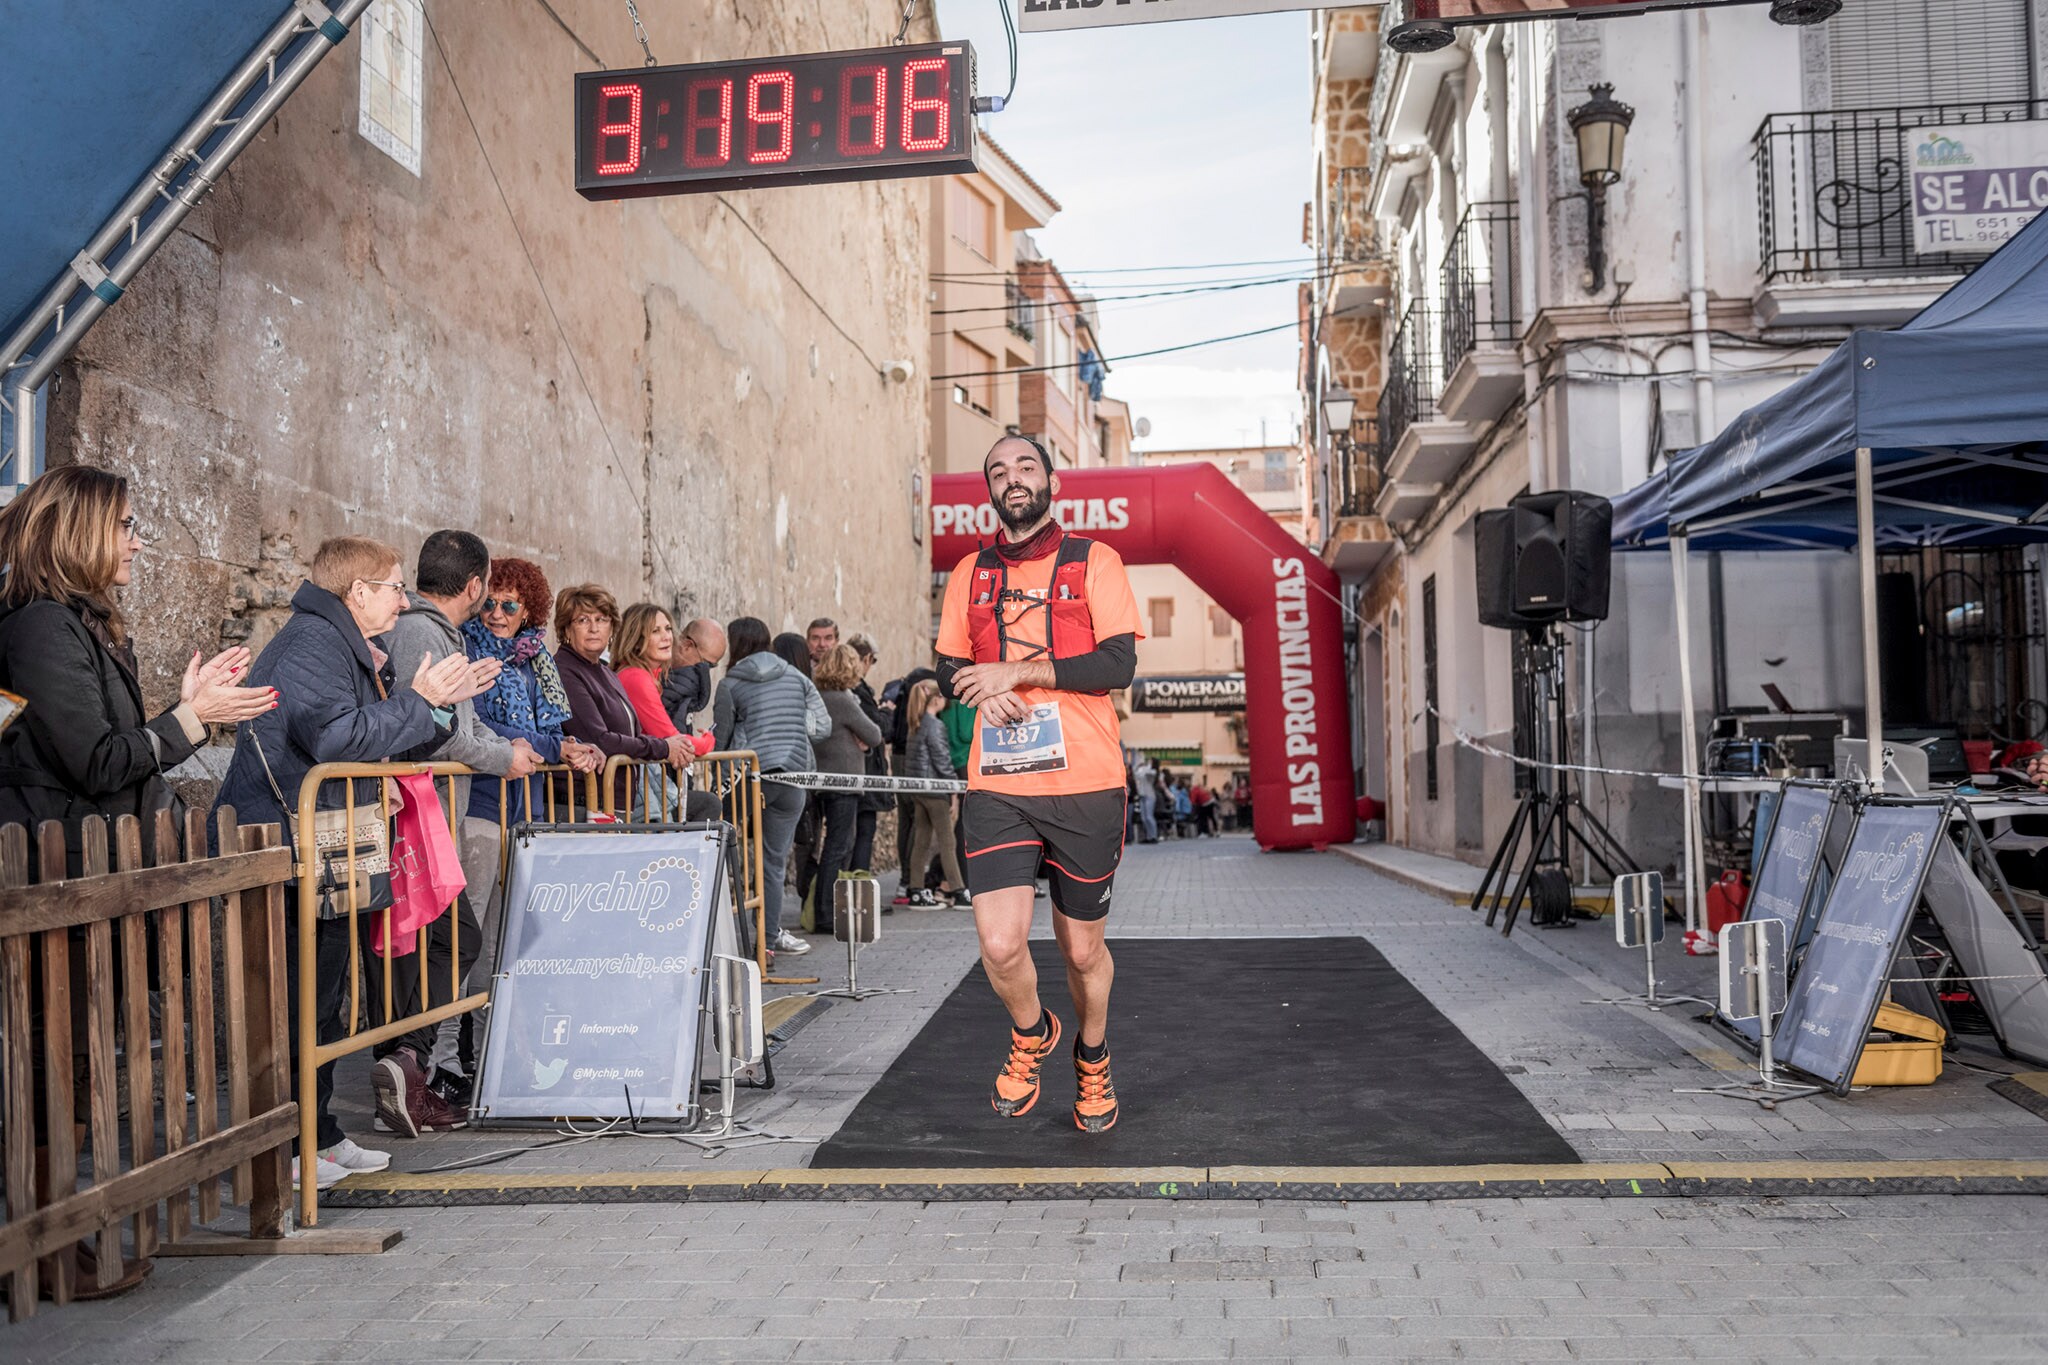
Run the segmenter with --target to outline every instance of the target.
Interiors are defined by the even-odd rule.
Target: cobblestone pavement
[[[1924,1360],[1937,1351],[1972,1360],[2048,1358],[2048,1211],[2033,1197],[1981,1195],[1798,1199],[1550,1199],[1351,1204],[1269,1202],[741,1203],[329,1211],[323,1225],[403,1228],[406,1240],[382,1257],[165,1260],[142,1292],[0,1329],[0,1360],[776,1360],[1222,1358]],[[1789,1104],[1774,1118],[1733,1100],[1670,1094],[1735,1064],[1714,1033],[1687,1016],[1581,1002],[1639,987],[1640,959],[1617,949],[1605,924],[1500,939],[1460,907],[1398,885],[1334,855],[1258,855],[1243,838],[1131,849],[1118,887],[1116,932],[1128,935],[1366,935],[1478,1043],[1589,1160],[2048,1157],[2048,1124],[1985,1090],[1987,1077],[1952,1064],[1940,1085]],[[671,1141],[615,1139],[518,1156],[503,1171],[759,1168],[803,1164],[973,962],[976,945],[964,912],[893,915],[884,942],[862,956],[862,983],[914,987],[915,993],[828,1008],[781,1053],[776,1091],[748,1096],[747,1117],[802,1140],[705,1159]],[[393,1144],[399,1164],[414,1170],[529,1139],[495,1132]],[[1672,988],[1703,989],[1712,970],[1673,951],[1665,960]],[[806,961],[834,981],[843,961],[824,941]],[[367,1090],[359,1069],[341,1087],[351,1102]],[[344,1119],[369,1142],[367,1112]]]
[[[2048,1224],[2038,1198],[1949,1196],[1748,1203],[1700,1200],[1511,1200],[1351,1206],[1154,1203],[724,1205],[442,1210],[343,1216],[406,1228],[406,1240],[382,1257],[163,1262],[147,1289],[112,1303],[76,1306],[0,1332],[0,1354],[16,1362],[429,1361],[1335,1359],[1628,1360],[2041,1360],[2048,1352]]]

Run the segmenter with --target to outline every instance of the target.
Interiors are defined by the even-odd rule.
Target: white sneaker
[[[796,956],[807,953],[813,949],[811,944],[797,937],[786,929],[782,929],[770,945],[771,951]]]
[[[340,1166],[349,1173],[367,1173],[383,1171],[390,1166],[390,1153],[361,1147],[345,1136],[339,1143],[318,1152],[320,1160]]]
[[[323,1156],[316,1156],[315,1173],[316,1189],[326,1190],[352,1174],[347,1168],[328,1160]],[[295,1189],[301,1185],[300,1159],[295,1157],[292,1164],[292,1179]]]

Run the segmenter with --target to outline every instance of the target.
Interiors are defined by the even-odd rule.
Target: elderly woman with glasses
[[[556,603],[554,624],[560,649],[557,658],[571,712],[565,732],[598,748],[608,758],[621,755],[637,763],[663,763],[680,768],[688,763],[694,752],[690,740],[678,734],[662,738],[646,734],[627,692],[604,659],[621,620],[616,598],[599,584],[580,584],[564,590]]]
[[[249,682],[279,692],[278,708],[243,726],[215,807],[233,806],[242,825],[273,823],[289,829],[306,775],[318,764],[425,759],[452,734],[455,706],[490,686],[499,671],[495,660],[473,662],[460,652],[423,657],[411,680],[397,680],[377,639],[389,633],[407,603],[399,551],[381,541],[353,536],[332,538],[321,545],[292,601],[292,615],[257,658]],[[316,954],[314,1010],[322,1042],[344,1036],[351,928],[344,917],[318,921],[315,942],[303,948]],[[316,1071],[316,1095],[298,1099],[316,1105],[318,1158],[312,1177],[323,1188],[357,1172],[388,1166],[388,1154],[363,1149],[347,1137],[330,1111],[333,1063]],[[284,916],[291,1018],[297,1018],[299,917]],[[321,783],[315,805],[323,810],[343,807],[347,793],[342,781]],[[375,782],[358,782],[354,798],[358,809],[374,806],[380,797]],[[296,1052],[298,1030],[288,1031]]]

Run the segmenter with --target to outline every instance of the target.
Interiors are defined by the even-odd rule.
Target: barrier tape
[[[762,781],[812,790],[913,794],[959,794],[968,791],[967,782],[959,780],[819,772],[765,772],[760,775]]]
[[[1433,715],[1449,729],[1455,741],[1465,747],[1527,768],[1604,775],[1659,779],[1668,777],[1679,780],[1706,781],[1732,774],[1694,774],[1613,768],[1591,765],[1544,762],[1517,755],[1487,743],[1471,735],[1432,704],[1425,703],[1424,712]]]

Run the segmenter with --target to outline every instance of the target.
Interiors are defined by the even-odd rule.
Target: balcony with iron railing
[[[1468,422],[1487,422],[1499,416],[1522,394],[1523,374],[1518,345],[1521,331],[1517,268],[1517,215],[1514,201],[1490,201],[1470,204],[1449,241],[1441,270],[1441,290],[1443,299],[1440,408],[1447,417]]]
[[[1355,421],[1347,439],[1340,439],[1332,450],[1331,459],[1332,491],[1335,517],[1342,519],[1370,517],[1375,515],[1373,504],[1381,482],[1382,457],[1378,420],[1372,417],[1363,417]]]
[[[1026,341],[1032,340],[1035,334],[1034,319],[1034,301],[1014,279],[1007,279],[1004,286],[1005,293],[1006,322],[1010,332]]]
[[[1367,208],[1367,171],[1363,166],[1337,167],[1331,180],[1322,233],[1318,292],[1325,315],[1353,317],[1365,315],[1391,293],[1391,271],[1379,242],[1377,226]]]
[[[1774,114],[1762,121],[1751,142],[1757,183],[1760,279],[1756,313],[1766,325],[1888,325],[1905,320],[1984,259],[1984,253],[1917,249],[1912,202],[1913,132],[1932,127],[2020,122],[2048,117],[2048,101],[2013,99]]]
[[[1477,447],[1474,426],[1444,415],[1439,404],[1443,371],[1441,360],[1442,316],[1425,300],[1411,304],[1387,349],[1383,384],[1377,412],[1381,449],[1381,481],[1374,507],[1387,520],[1410,520],[1432,503],[1446,481]]]

